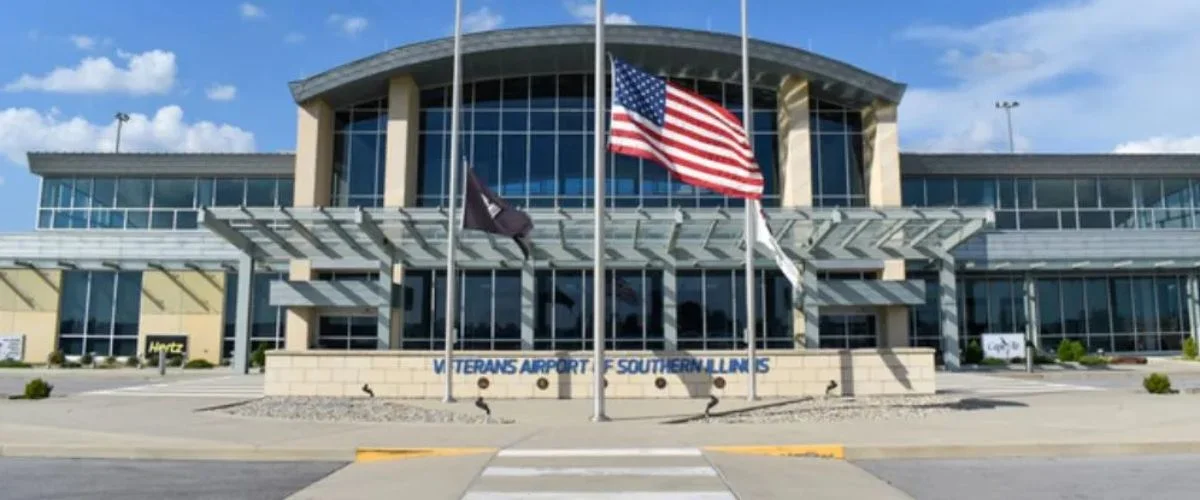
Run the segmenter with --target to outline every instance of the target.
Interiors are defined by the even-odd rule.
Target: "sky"
[[[451,35],[454,7],[452,0],[210,0],[199,2],[148,0],[44,0],[36,2],[0,0],[6,15],[0,17],[0,211],[0,231],[22,231],[33,227],[38,182],[27,170],[26,151],[112,151],[116,135],[115,112],[132,116],[122,129],[121,151],[198,152],[273,152],[294,150],[296,110],[286,84],[362,57],[410,43]],[[995,152],[1009,149],[1005,115],[994,106],[999,100],[1020,102],[1012,114],[1016,149],[1021,152],[1154,153],[1200,152],[1200,100],[1194,91],[1200,72],[1200,0],[860,0],[853,2],[797,0],[750,0],[748,23],[752,37],[802,48],[908,85],[899,112],[902,151],[927,152]],[[607,23],[653,25],[738,33],[738,0],[607,0]],[[595,5],[585,0],[464,0],[464,30],[471,31],[590,22]]]

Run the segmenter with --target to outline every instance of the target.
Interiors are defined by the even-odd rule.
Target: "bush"
[[[1109,360],[1105,357],[1094,355],[1085,355],[1078,360],[1079,363],[1084,366],[1094,367],[1097,366],[1106,366],[1109,364]]]
[[[1057,354],[1058,360],[1065,362],[1076,362],[1086,355],[1086,350],[1081,342],[1073,340],[1065,340],[1058,345]]]
[[[128,367],[134,367],[138,366],[138,357],[136,356],[128,356],[125,361],[125,365]]]
[[[84,353],[80,358],[79,362],[83,365],[88,366],[93,365],[94,358],[91,353]]]
[[[39,377],[25,384],[24,393],[24,398],[34,400],[44,399],[49,397],[54,387]]]
[[[104,360],[103,364],[110,366],[114,366],[118,364],[118,359],[114,356],[107,356]]]
[[[166,363],[167,367],[181,367],[183,364],[183,360],[182,356],[176,355],[168,355]]]
[[[62,368],[71,369],[81,368],[83,366],[79,362],[71,361],[64,361],[61,366]]]
[[[182,368],[189,369],[210,369],[214,367],[212,363],[206,360],[201,358],[197,358],[188,361]]]
[[[1109,364],[1126,365],[1136,364],[1141,365],[1147,364],[1147,360],[1145,357],[1135,356],[1117,356],[1110,358]]]
[[[1006,360],[998,358],[986,357],[980,363],[981,365],[988,366],[1005,366],[1009,364]]]
[[[1200,347],[1194,338],[1189,337],[1184,340],[1183,346],[1184,358],[1191,360],[1195,360],[1200,354]]]
[[[1152,373],[1144,379],[1143,384],[1144,388],[1151,394],[1167,394],[1173,392],[1169,378],[1167,375],[1159,373]]]
[[[61,350],[56,350],[51,352],[48,356],[47,361],[49,365],[54,366],[60,366],[64,364],[65,360],[65,356]]]
[[[0,359],[0,368],[31,368],[30,364],[17,360],[9,359]]]
[[[260,344],[253,352],[251,356],[251,364],[256,367],[265,368],[266,356],[267,348],[266,344]]]
[[[984,352],[977,340],[971,340],[964,351],[963,356],[963,364],[978,364],[984,360]]]

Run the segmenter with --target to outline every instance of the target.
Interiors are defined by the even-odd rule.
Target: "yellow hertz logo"
[[[147,349],[151,353],[165,352],[169,354],[182,354],[184,350],[184,344],[180,342],[169,342],[151,341]]]

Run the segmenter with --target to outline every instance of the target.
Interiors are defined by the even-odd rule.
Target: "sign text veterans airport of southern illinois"
[[[732,374],[749,372],[749,360],[745,357],[682,357],[670,358],[619,357],[605,359],[606,371],[617,375],[628,374]],[[455,374],[502,375],[531,374],[583,374],[591,372],[592,360],[584,358],[524,358],[469,357],[453,359],[451,363]],[[769,373],[769,358],[761,357],[756,360],[758,373]],[[445,360],[435,358],[432,365],[436,374],[445,373]]]

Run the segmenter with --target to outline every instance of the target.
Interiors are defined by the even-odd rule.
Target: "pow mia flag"
[[[525,213],[511,207],[506,201],[495,194],[475,176],[473,168],[466,169],[466,183],[463,202],[462,228],[479,230],[489,233],[510,237],[517,243],[527,261],[532,247],[529,237],[533,227],[532,219]]]

